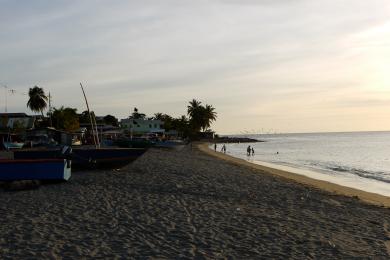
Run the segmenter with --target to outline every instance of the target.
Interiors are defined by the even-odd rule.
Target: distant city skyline
[[[0,113],[4,111],[6,97],[8,112],[24,112],[32,114],[26,107],[28,89],[36,85],[51,93],[53,107],[75,107],[80,113],[86,110],[79,84],[83,83],[92,109],[99,115],[111,114],[119,118],[126,118],[135,107],[149,116],[161,112],[176,117],[186,114],[188,102],[194,98],[216,108],[218,118],[211,128],[221,134],[256,132],[262,129],[278,133],[301,132],[376,131],[390,130],[390,2],[386,0],[320,0],[316,1],[302,0],[289,1],[285,0],[214,0],[184,1],[180,0],[154,1],[104,1],[100,0],[80,1],[10,1],[0,0],[0,85],[16,91],[12,94],[0,86]]]

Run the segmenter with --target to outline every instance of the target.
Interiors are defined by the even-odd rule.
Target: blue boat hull
[[[130,163],[135,160],[143,154],[147,149],[125,148],[82,148],[73,148],[72,154],[70,156],[72,160],[72,167],[80,169],[93,167],[106,168],[120,167]],[[28,159],[51,158],[61,158],[62,156],[59,150],[45,149],[38,150],[20,150],[14,151],[14,159]]]
[[[0,160],[0,181],[30,180],[68,180],[71,176],[71,162],[64,159],[51,159],[29,160],[19,160]]]

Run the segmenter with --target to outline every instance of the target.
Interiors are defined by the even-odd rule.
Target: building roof
[[[25,113],[0,113],[0,117],[6,117],[10,118],[19,117],[30,117]]]

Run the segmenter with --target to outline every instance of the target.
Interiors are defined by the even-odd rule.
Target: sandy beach
[[[340,195],[345,193],[336,194],[310,183],[302,184],[295,180],[289,180],[265,169],[261,169],[222,157],[216,158],[197,148],[188,146],[179,151],[151,149],[131,165],[119,170],[94,170],[74,173],[69,182],[43,185],[36,189],[13,192],[0,190],[0,258],[69,258],[92,257],[117,258],[228,258],[251,259],[255,258],[300,259],[341,259],[357,257],[383,259],[390,258],[390,209],[379,205],[387,205],[382,201],[376,205],[365,203],[355,197]]]
[[[307,176],[288,171],[270,167],[266,165],[252,163],[242,159],[234,157],[224,153],[219,152],[215,152],[207,146],[210,146],[205,143],[198,145],[198,148],[205,153],[212,156],[226,161],[234,164],[243,166],[258,170],[262,173],[274,175],[281,177],[290,181],[293,181],[323,190],[336,194],[359,198],[361,200],[368,203],[389,208],[390,208],[390,197],[349,187],[344,186],[330,182],[308,177]]]

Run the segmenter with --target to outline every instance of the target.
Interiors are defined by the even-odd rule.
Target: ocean
[[[313,178],[327,181],[349,187],[380,194],[390,196],[390,132],[348,132],[344,133],[320,133],[294,134],[244,135],[247,137],[263,141],[256,143],[226,144],[227,154],[253,163],[260,164],[304,175]],[[250,156],[246,154],[248,144],[254,148],[255,154]],[[219,144],[217,148],[219,152],[222,146]]]

